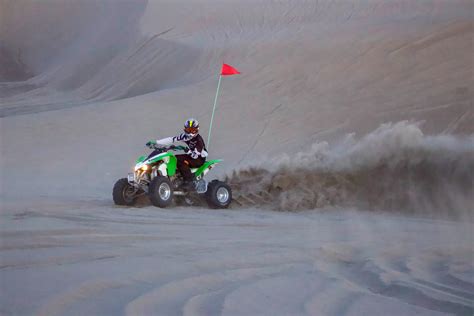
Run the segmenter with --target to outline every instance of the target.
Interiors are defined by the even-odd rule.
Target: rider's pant
[[[190,169],[191,168],[197,168],[203,165],[205,161],[205,158],[201,157],[200,157],[196,159],[192,159],[189,155],[183,154],[179,155],[176,155],[177,161],[177,167],[178,169],[181,173],[185,181],[192,181],[193,179],[193,175]]]

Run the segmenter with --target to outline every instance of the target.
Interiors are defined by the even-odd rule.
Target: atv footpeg
[[[203,179],[201,179],[195,182],[195,184],[197,193],[205,193],[207,191],[208,185],[207,181]]]

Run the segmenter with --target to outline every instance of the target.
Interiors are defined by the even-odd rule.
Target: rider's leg
[[[177,163],[178,168],[180,171],[183,177],[184,182],[182,187],[184,188],[182,189],[189,189],[189,190],[193,189],[195,185],[194,185],[193,181],[195,178],[190,169],[191,167],[193,168],[197,168],[203,165],[205,161],[205,159],[201,157],[197,159],[193,159],[187,155],[177,155],[178,162]]]
[[[187,155],[184,154],[180,155],[176,155],[177,161],[177,167],[183,177],[184,181],[192,181],[193,177],[192,173],[190,169],[190,161],[188,160],[193,160]]]
[[[205,158],[200,157],[196,159],[192,159],[190,158],[188,159],[189,165],[189,167],[193,168],[197,168],[201,167],[204,163],[205,162]]]

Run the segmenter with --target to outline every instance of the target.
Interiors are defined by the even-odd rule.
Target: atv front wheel
[[[130,206],[134,205],[137,199],[137,195],[136,194],[137,190],[129,183],[127,178],[120,178],[115,184],[113,190],[113,200],[116,205],[123,205]]]
[[[149,192],[148,192],[150,200],[153,205],[161,208],[165,208],[171,204],[173,197],[173,188],[170,181],[167,177],[158,176],[153,179],[149,185]]]
[[[214,180],[208,185],[208,189],[205,195],[206,201],[210,208],[219,209],[223,209],[228,208],[232,200],[232,192],[230,186],[223,182],[216,180]]]

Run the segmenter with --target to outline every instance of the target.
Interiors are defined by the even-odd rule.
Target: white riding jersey
[[[156,141],[157,145],[168,146],[176,142],[181,141],[187,144],[189,149],[186,153],[193,159],[197,159],[200,157],[206,158],[209,155],[205,147],[204,141],[199,134],[193,137],[190,135],[185,133],[181,133],[180,135],[173,137],[169,137],[162,139]]]

